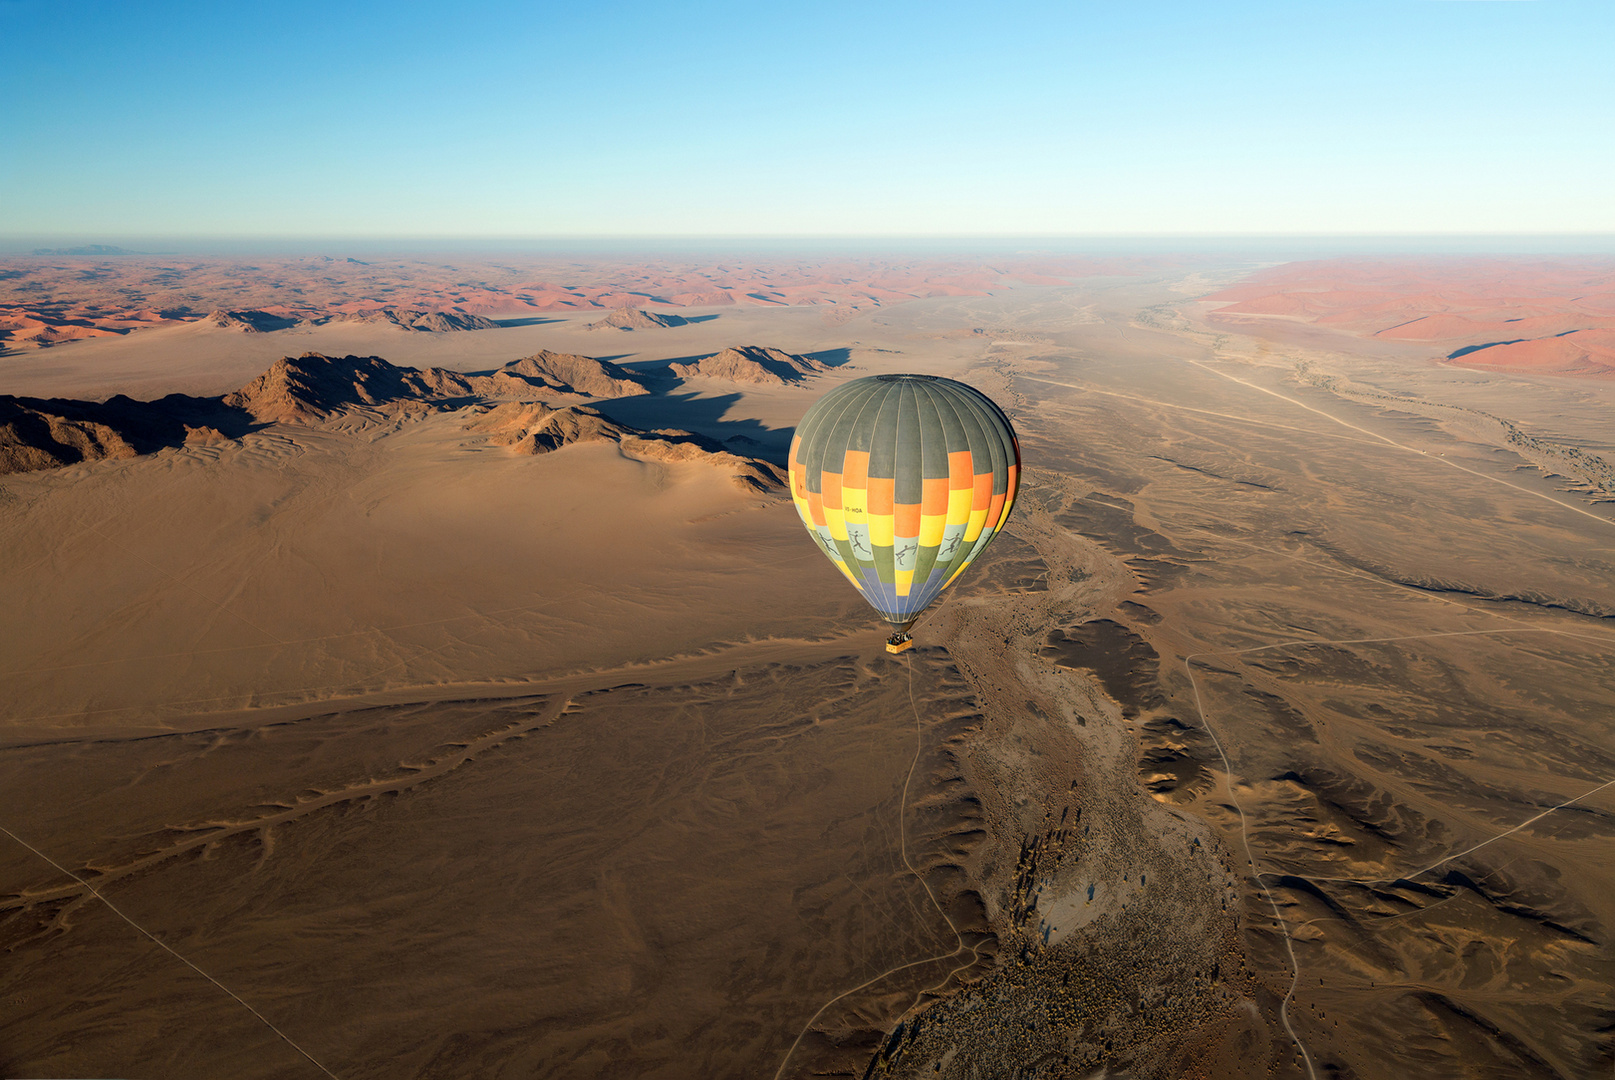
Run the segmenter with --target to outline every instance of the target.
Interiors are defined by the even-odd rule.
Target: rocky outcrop
[[[500,372],[515,375],[560,392],[600,398],[613,398],[648,394],[648,390],[634,373],[615,364],[582,355],[557,353],[545,350],[530,356],[505,364]]]
[[[224,406],[242,411],[260,422],[322,420],[341,410],[356,406],[383,406],[397,402],[474,396],[478,394],[472,378],[438,368],[417,369],[393,365],[380,357],[331,357],[312,352],[276,361],[269,370],[238,391],[223,397]]]
[[[621,453],[637,460],[670,463],[690,462],[727,469],[736,485],[750,492],[775,492],[785,486],[785,472],[771,463],[730,453],[722,445],[690,432],[673,429],[644,431],[616,423],[595,410],[582,406],[552,408],[541,403],[509,403],[495,406],[467,425],[469,429],[488,432],[491,443],[510,447],[513,452],[532,455],[549,453],[578,443],[609,442],[617,444]]]
[[[0,395],[0,474],[46,468],[107,458],[130,457],[167,447],[220,441],[241,436],[255,427],[274,422],[312,423],[355,407],[400,407],[423,413],[484,396],[513,396],[518,386],[526,396],[550,391],[514,375],[507,382],[466,376],[436,368],[418,369],[395,366],[378,357],[331,357],[309,352],[297,358],[283,358],[239,391],[207,399],[175,394],[155,401],[139,401],[120,395],[100,403],[63,399],[34,399]]]
[[[678,316],[649,312],[637,307],[625,307],[614,311],[605,318],[586,326],[590,330],[615,330],[628,331],[674,327],[687,324],[688,320]]]
[[[379,357],[332,357],[313,352],[277,361],[269,370],[244,388],[222,399],[227,406],[242,410],[259,422],[314,421],[352,407],[387,407],[402,403],[417,406],[445,407],[478,397],[528,399],[561,393],[608,398],[645,394],[649,392],[631,372],[610,363],[583,356],[544,352],[517,360],[488,375],[467,375],[441,368],[411,368],[394,365]]]
[[[213,399],[173,395],[149,403],[118,396],[102,403],[0,396],[0,474],[37,470],[108,458],[129,458],[169,447],[206,445],[231,440],[269,423],[314,424],[357,409],[382,410],[394,418],[470,407],[477,412],[469,427],[488,432],[491,440],[521,453],[542,454],[583,442],[612,442],[634,459],[669,463],[696,462],[726,469],[739,485],[750,491],[775,491],[784,484],[784,472],[770,463],[731,453],[715,441],[681,430],[644,431],[620,425],[589,407],[553,407],[530,398],[562,392],[604,397],[648,393],[630,372],[606,362],[569,354],[542,353],[515,361],[491,375],[465,375],[443,369],[398,367],[379,357],[333,357],[313,352],[280,360],[242,389]],[[487,398],[529,398],[488,406]]]
[[[690,363],[676,363],[668,366],[672,373],[682,378],[698,377],[765,385],[781,385],[793,383],[827,370],[823,364],[809,357],[792,354],[777,349],[757,346],[738,346]]]
[[[116,429],[71,403],[8,397],[0,399],[0,474],[57,467],[87,460],[97,460],[112,457],[132,457],[139,454]]]
[[[119,395],[101,403],[59,399],[22,398],[5,395],[0,396],[0,474],[30,471],[111,458],[129,458],[170,446],[217,441],[245,433],[251,423],[240,413],[223,406],[220,399],[172,395],[153,402],[138,401]]]
[[[341,313],[330,317],[329,321],[389,325],[403,330],[417,332],[454,332],[498,328],[500,324],[486,317],[458,312],[437,311],[397,308],[380,308],[369,310]]]
[[[289,328],[299,324],[300,319],[255,309],[239,310],[215,309],[201,320],[201,325],[247,333],[262,333]]]

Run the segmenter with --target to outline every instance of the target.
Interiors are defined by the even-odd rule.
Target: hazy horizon
[[[274,237],[254,236],[145,236],[102,233],[0,236],[0,256],[30,255],[98,246],[117,249],[112,255],[151,256],[407,257],[413,255],[505,256],[640,255],[883,257],[1142,255],[1233,256],[1284,261],[1354,255],[1416,255],[1615,256],[1615,233],[1563,234],[1334,234],[1301,235],[1233,234],[1038,236],[905,235],[793,236],[722,235],[476,236],[425,237],[341,236]]]

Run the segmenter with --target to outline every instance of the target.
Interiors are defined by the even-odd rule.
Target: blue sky
[[[0,161],[0,235],[112,240],[124,237],[987,236],[1301,234],[1615,234],[1615,3],[1547,0],[1409,0],[1351,3],[861,3],[203,3],[0,0],[0,111],[12,136]]]

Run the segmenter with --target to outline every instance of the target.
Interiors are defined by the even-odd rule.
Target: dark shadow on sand
[[[671,428],[690,431],[722,443],[733,452],[784,465],[795,427],[771,429],[752,418],[728,419],[727,414],[743,397],[738,393],[707,397],[691,393],[656,394],[594,401],[589,406],[617,423],[646,430]]]
[[[849,363],[851,356],[851,349],[842,347],[801,354],[828,367],[839,367]]]
[[[92,430],[96,424],[110,430],[141,455],[182,446],[202,429],[210,429],[231,440],[268,427],[243,409],[226,405],[220,397],[200,398],[176,394],[153,401],[139,401],[120,394],[100,403],[70,399],[41,399],[0,395],[0,425],[11,429],[11,443],[42,448],[64,464],[88,458],[74,430]]]
[[[558,318],[548,317],[538,317],[523,317],[491,320],[497,323],[500,328],[510,328],[540,325],[564,321]]]

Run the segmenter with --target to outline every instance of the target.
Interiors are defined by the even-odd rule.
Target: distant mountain
[[[673,327],[685,325],[689,320],[677,316],[648,312],[638,307],[625,307],[616,310],[602,320],[587,325],[588,330],[613,329],[627,331]]]
[[[682,378],[699,377],[757,384],[790,384],[827,370],[826,366],[809,357],[792,354],[776,349],[757,346],[740,346],[727,349],[692,363],[669,365],[670,371]]]
[[[31,254],[37,256],[117,256],[139,254],[111,245],[92,244],[60,249],[39,248],[32,250]]]
[[[745,490],[762,493],[776,491],[786,485],[786,472],[772,463],[730,453],[721,444],[687,431],[668,429],[647,432],[616,423],[591,408],[580,406],[552,408],[541,403],[507,403],[496,406],[469,424],[468,429],[490,432],[490,442],[510,447],[516,454],[546,454],[578,443],[615,442],[623,455],[639,460],[667,463],[693,462],[729,469],[734,483]]]
[[[299,319],[253,309],[243,310],[215,309],[201,320],[202,325],[234,330],[245,333],[262,333],[285,329],[299,324]]]
[[[371,310],[331,315],[327,321],[387,324],[406,330],[424,332],[453,332],[498,328],[500,324],[486,317],[456,312],[430,311],[415,309],[379,308]]]

